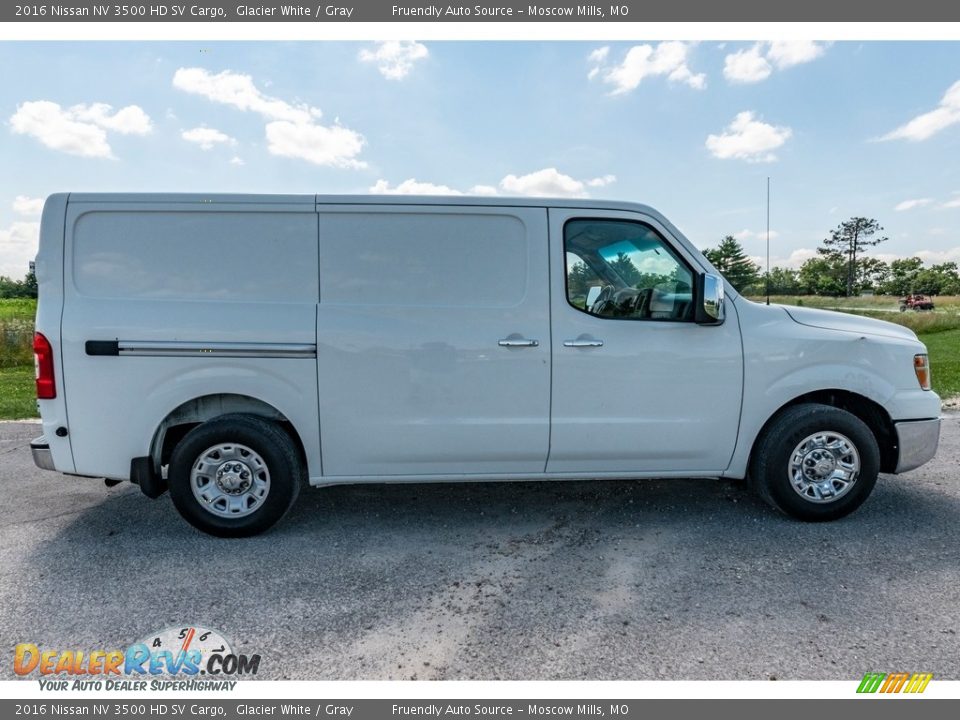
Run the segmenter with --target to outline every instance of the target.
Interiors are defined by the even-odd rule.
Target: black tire
[[[853,414],[831,406],[810,403],[790,407],[781,412],[769,423],[756,443],[751,460],[750,473],[751,484],[764,500],[777,509],[795,518],[806,521],[828,521],[843,517],[853,512],[866,500],[875,486],[879,472],[880,458],[878,443],[873,433],[865,423]],[[790,471],[792,454],[806,438],[821,432],[839,433],[849,440],[859,456],[860,466],[859,474],[846,492],[831,501],[817,502],[802,495],[792,485]]]
[[[281,519],[292,506],[304,481],[304,467],[300,454],[288,434],[275,423],[256,416],[241,414],[229,414],[206,422],[191,430],[175,447],[168,467],[168,485],[173,503],[183,518],[195,527],[209,534],[221,537],[246,537],[258,534],[268,529]],[[244,515],[237,517],[225,517],[210,509],[195,496],[192,485],[191,474],[196,464],[199,468],[209,449],[230,444],[240,445],[258,455],[265,465],[268,488],[262,497],[249,499],[257,504],[254,510],[244,509]]]

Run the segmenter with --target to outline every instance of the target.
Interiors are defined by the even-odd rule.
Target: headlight
[[[916,376],[920,385],[923,390],[931,390],[929,359],[927,354],[916,354],[914,357],[914,368]]]

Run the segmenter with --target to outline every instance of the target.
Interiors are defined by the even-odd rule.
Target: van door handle
[[[538,340],[532,339],[528,339],[520,337],[510,336],[510,337],[498,340],[498,345],[502,347],[538,347],[539,343]]]
[[[594,347],[601,347],[605,344],[602,340],[590,339],[578,339],[574,340],[569,340],[562,342],[565,347],[579,348]]]

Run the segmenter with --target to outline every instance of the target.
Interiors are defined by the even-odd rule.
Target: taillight
[[[916,376],[920,385],[923,390],[931,390],[931,378],[928,354],[918,354],[914,356],[914,367]]]
[[[56,388],[54,374],[54,365],[52,347],[46,337],[42,333],[36,332],[34,339],[34,347],[36,378],[36,390],[38,399],[54,399],[56,395]]]

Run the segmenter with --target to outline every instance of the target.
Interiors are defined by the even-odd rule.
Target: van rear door
[[[317,323],[318,384],[324,475],[354,477],[543,473],[549,440],[550,369],[547,215],[545,208],[393,205],[321,205],[319,210],[320,294]]]

